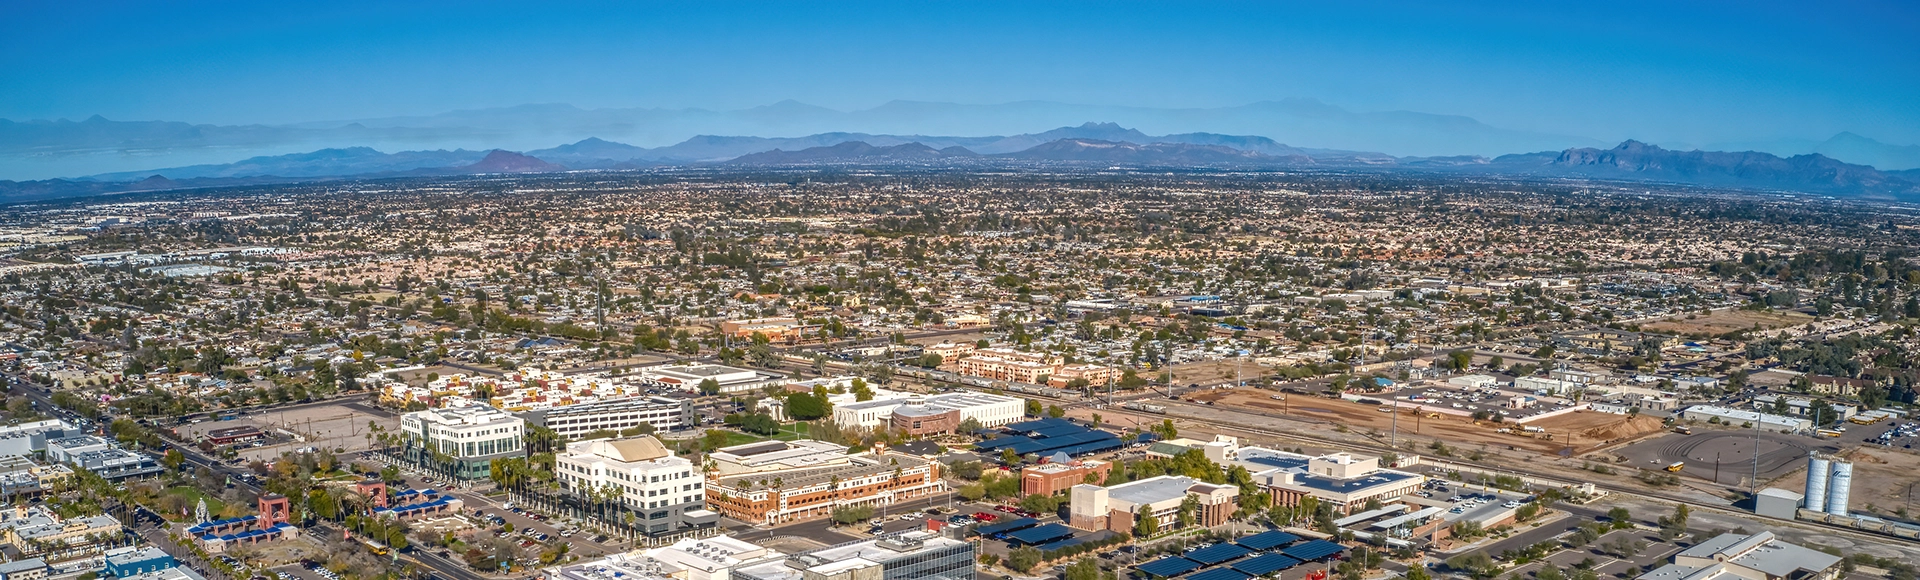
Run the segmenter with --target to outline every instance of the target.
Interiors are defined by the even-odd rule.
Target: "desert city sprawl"
[[[1340,172],[1091,169],[1040,165],[1012,168],[696,169],[341,181],[88,198],[0,207],[0,359],[9,392],[0,436],[1,578],[332,579],[346,578],[794,580],[1404,578],[1913,578],[1920,560],[1911,494],[1920,419],[1912,416],[1920,335],[1920,218],[1902,205],[1661,185]]]

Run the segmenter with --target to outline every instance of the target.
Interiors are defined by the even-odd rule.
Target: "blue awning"
[[[1208,565],[1212,565],[1243,557],[1253,551],[1235,544],[1223,543],[1187,552],[1183,557]]]
[[[1069,537],[1076,533],[1073,529],[1065,525],[1055,523],[1010,533],[1005,535],[1009,540],[1027,545],[1038,545]]]
[[[1303,561],[1313,561],[1344,552],[1347,548],[1338,544],[1324,540],[1314,540],[1284,549],[1281,553]]]
[[[1186,577],[1186,580],[1248,580],[1252,577],[1230,568],[1215,568],[1190,575]]]

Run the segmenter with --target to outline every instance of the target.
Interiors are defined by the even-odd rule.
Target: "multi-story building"
[[[119,448],[116,443],[96,436],[82,435],[47,441],[46,456],[51,461],[69,464],[78,469],[84,469],[111,481],[157,474],[165,470],[151,455]]]
[[[794,318],[763,318],[755,319],[725,321],[721,323],[721,333],[735,339],[750,339],[757,333],[772,341],[793,342],[804,339],[818,333],[821,327],[817,324],[808,324]]]
[[[781,375],[719,365],[703,364],[680,366],[660,366],[640,369],[638,379],[644,383],[660,387],[691,391],[697,391],[701,383],[711,380],[717,383],[720,392],[726,394],[750,392],[782,381],[785,377]]]
[[[959,374],[995,380],[1015,381],[1032,384],[1042,384],[1058,370],[1061,359],[1056,356],[1040,353],[1029,353],[1006,348],[977,349],[974,354],[960,360],[958,364]]]
[[[530,424],[551,429],[563,437],[576,438],[587,433],[602,430],[620,431],[646,424],[659,431],[668,431],[695,426],[692,400],[680,400],[663,397],[638,397],[628,399],[566,406],[530,411],[519,415]]]
[[[1199,506],[1191,513],[1194,525],[1210,527],[1224,523],[1238,507],[1238,488],[1231,485],[1210,484],[1190,477],[1164,475],[1109,487],[1081,483],[1070,487],[1070,526],[1088,530],[1109,530],[1122,533],[1136,533],[1135,527],[1143,514],[1150,514],[1156,525],[1155,531],[1166,531],[1176,528],[1181,507],[1192,496]]]
[[[943,363],[954,363],[971,355],[977,350],[977,345],[973,343],[942,342],[925,348],[925,353],[941,356]]]
[[[946,431],[970,418],[985,427],[995,427],[1022,420],[1025,410],[1024,401],[1018,398],[975,392],[956,392],[933,395],[891,393],[866,401],[847,403],[836,403],[833,412],[836,423],[843,426],[856,426],[871,429],[902,427],[902,423],[895,418],[896,412],[905,407],[918,407],[907,413],[911,417],[926,417],[940,414],[950,410],[955,412],[955,419]],[[937,430],[924,430],[919,432],[934,432]]]
[[[1066,388],[1075,380],[1086,380],[1089,386],[1098,387],[1104,387],[1118,378],[1118,373],[1114,367],[1090,364],[1061,365],[1050,375],[1049,386],[1057,388]]]
[[[1322,504],[1331,505],[1336,513],[1346,515],[1374,500],[1388,504],[1400,497],[1418,492],[1425,480],[1424,476],[1380,467],[1378,457],[1360,456],[1344,453],[1311,456],[1257,447],[1244,447],[1233,451],[1227,460],[1245,467],[1253,473],[1254,481],[1268,490],[1277,505],[1298,505],[1304,497],[1313,497]]]
[[[565,453],[556,457],[556,480],[564,491],[585,497],[611,489],[618,492],[621,505],[636,515],[636,525],[650,535],[675,533],[713,525],[719,514],[705,509],[705,483],[692,461],[672,454],[653,436],[640,436],[623,439],[598,439],[567,444]]]
[[[401,426],[405,442],[403,453],[408,460],[460,479],[481,479],[490,476],[490,465],[493,460],[521,456],[525,453],[525,421],[504,411],[487,406],[474,405],[421,411],[403,414]]]
[[[710,508],[740,520],[756,523],[779,523],[827,517],[837,508],[850,505],[883,505],[945,491],[938,463],[907,455],[882,451],[849,455],[845,462],[819,467],[775,470],[713,478],[707,485],[707,502]]]
[[[176,562],[171,555],[156,547],[149,546],[144,548],[125,548],[109,551],[105,556],[105,570],[117,578],[125,578],[139,574],[155,572],[176,566]]]
[[[947,433],[955,431],[962,420],[958,409],[921,403],[904,405],[895,408],[890,419],[889,430],[906,433],[911,436],[919,436],[937,433]]]
[[[1028,466],[1022,469],[1021,482],[1021,495],[1051,495],[1068,490],[1075,485],[1086,483],[1098,484],[1105,481],[1112,467],[1108,462],[1090,459],[1065,462],[1051,462]]]
[[[792,555],[782,560],[739,567],[732,572],[736,580],[973,580],[975,576],[975,548],[972,543],[945,537],[929,531],[911,531],[846,543]]]
[[[702,539],[684,539],[667,546],[617,554],[604,558],[549,569],[545,576],[552,580],[730,580],[735,577],[733,571],[742,567],[766,563],[778,564],[784,561],[785,554],[728,536],[716,536]]]
[[[850,459],[848,446],[812,440],[780,441],[775,440],[744,444],[716,449],[707,455],[707,459],[713,468],[709,476],[725,476],[848,464]]]

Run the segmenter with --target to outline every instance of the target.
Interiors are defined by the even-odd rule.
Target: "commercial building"
[[[858,426],[871,429],[886,428],[907,428],[912,432],[912,418],[932,417],[952,412],[952,422],[946,429],[921,428],[918,433],[944,432],[971,418],[985,428],[1006,425],[1023,419],[1025,411],[1024,401],[1015,397],[971,392],[956,392],[933,395],[897,393],[878,395],[872,400],[847,403],[836,403],[833,412],[836,423],[845,426]],[[906,421],[895,418],[901,408],[907,408]]]
[[[220,553],[230,548],[255,545],[261,543],[295,537],[299,529],[290,523],[291,511],[291,500],[284,495],[269,493],[257,499],[257,515],[199,523],[187,529],[188,535],[198,541],[203,549],[209,553]]]
[[[1256,483],[1267,489],[1277,505],[1298,505],[1304,497],[1314,497],[1318,502],[1332,506],[1336,513],[1346,515],[1374,500],[1386,503],[1418,491],[1425,480],[1423,475],[1382,468],[1377,457],[1340,453],[1312,456],[1256,447],[1244,447],[1231,451],[1228,462],[1246,467],[1251,472]]]
[[[698,391],[700,384],[710,379],[718,384],[720,393],[727,394],[751,392],[768,385],[777,384],[786,378],[781,375],[720,365],[703,364],[680,366],[660,366],[641,369],[638,378],[641,382],[659,387],[690,391]]]
[[[548,580],[732,580],[735,568],[762,563],[781,563],[785,554],[728,536],[717,536],[703,539],[684,539],[668,546],[611,555],[605,558],[547,569],[545,576]]]
[[[471,405],[413,412],[403,415],[401,423],[405,446],[403,452],[408,460],[459,479],[481,479],[490,476],[490,464],[493,460],[524,455],[525,421],[504,411],[487,406]]]
[[[621,505],[636,515],[635,525],[650,535],[673,533],[714,525],[719,514],[705,509],[705,483],[693,462],[685,458],[674,456],[656,437],[640,436],[623,439],[599,439],[569,443],[564,453],[556,457],[556,480],[563,491],[584,497],[598,490],[618,490]]]
[[[1075,485],[1086,483],[1098,484],[1105,481],[1113,466],[1108,462],[1090,459],[1059,462],[1050,461],[1046,463],[1024,467],[1021,474],[1021,495],[1051,495],[1068,490]]]
[[[1770,531],[1755,534],[1726,533],[1703,541],[1675,555],[1672,563],[1638,576],[1638,580],[1830,580],[1839,577],[1841,557],[1778,540]]]
[[[620,431],[646,424],[658,431],[668,431],[695,426],[694,412],[691,400],[679,400],[663,397],[637,397],[627,399],[565,406],[525,412],[519,415],[529,424],[550,429],[563,437],[576,438],[587,433],[601,430]]]
[[[761,335],[772,341],[795,342],[819,333],[821,326],[817,324],[808,324],[794,318],[761,318],[754,319],[723,321],[720,326],[721,333],[735,339],[750,339],[756,334]]]
[[[105,570],[114,577],[121,578],[158,571],[176,566],[176,562],[172,556],[156,547],[149,546],[144,548],[125,548],[109,552],[105,559]]]
[[[59,482],[72,476],[74,470],[65,464],[54,463],[43,465],[27,457],[19,455],[0,455],[0,497],[21,493],[32,493],[54,488]]]
[[[822,457],[808,459],[821,466],[769,470],[722,476],[708,480],[706,499],[709,507],[730,517],[753,523],[779,523],[826,517],[836,508],[849,505],[883,505],[945,491],[938,463],[910,455],[890,452],[883,447],[874,452],[846,455],[840,461]]]
[[[118,537],[124,528],[120,521],[110,516],[104,515],[64,518],[43,505],[17,505],[10,509],[0,510],[0,542],[10,544],[28,556],[65,547],[87,544],[100,537]]]
[[[0,580],[43,580],[48,577],[49,567],[44,559],[35,557],[0,563]]]
[[[1142,514],[1150,514],[1157,525],[1156,531],[1166,531],[1175,528],[1181,505],[1190,497],[1196,498],[1199,507],[1192,515],[1195,525],[1210,527],[1224,523],[1238,507],[1238,488],[1231,485],[1210,484],[1191,477],[1165,475],[1109,487],[1087,484],[1075,485],[1070,488],[1070,526],[1086,530],[1109,530],[1121,533],[1134,533]]]
[[[215,446],[249,442],[265,438],[266,434],[255,426],[239,426],[212,430],[206,433],[205,440]]]
[[[1042,384],[1057,371],[1063,359],[1055,354],[1025,352],[1009,348],[983,348],[960,360],[958,364],[958,372],[963,375],[998,380],[1013,381],[1034,384]]]
[[[975,576],[975,549],[972,543],[945,537],[929,531],[911,531],[846,543],[791,555],[782,560],[745,566],[735,569],[733,575],[738,580],[973,580]]]
[[[720,448],[709,453],[707,459],[711,466],[710,476],[725,476],[847,464],[850,460],[849,446],[812,440],[779,441],[771,440]]]
[[[151,455],[119,448],[117,443],[92,435],[82,435],[47,441],[46,456],[49,461],[69,464],[78,469],[84,469],[111,481],[153,475],[165,471]]]
[[[16,455],[29,456],[38,451],[44,451],[48,441],[84,434],[79,430],[59,419],[50,419],[0,427],[0,455]]]
[[[1720,422],[1738,426],[1749,425],[1762,430],[1779,432],[1796,433],[1809,432],[1815,428],[1811,419],[1778,415],[1707,405],[1693,405],[1681,411],[1681,417],[1688,420],[1711,421],[1716,419]]]

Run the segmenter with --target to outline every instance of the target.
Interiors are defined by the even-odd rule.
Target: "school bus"
[[[384,556],[389,555],[389,547],[381,542],[365,539],[359,541],[369,548],[375,555]]]
[[[1685,466],[1685,462],[1674,462],[1666,467],[1665,470],[1669,472],[1679,472],[1683,470]]]

